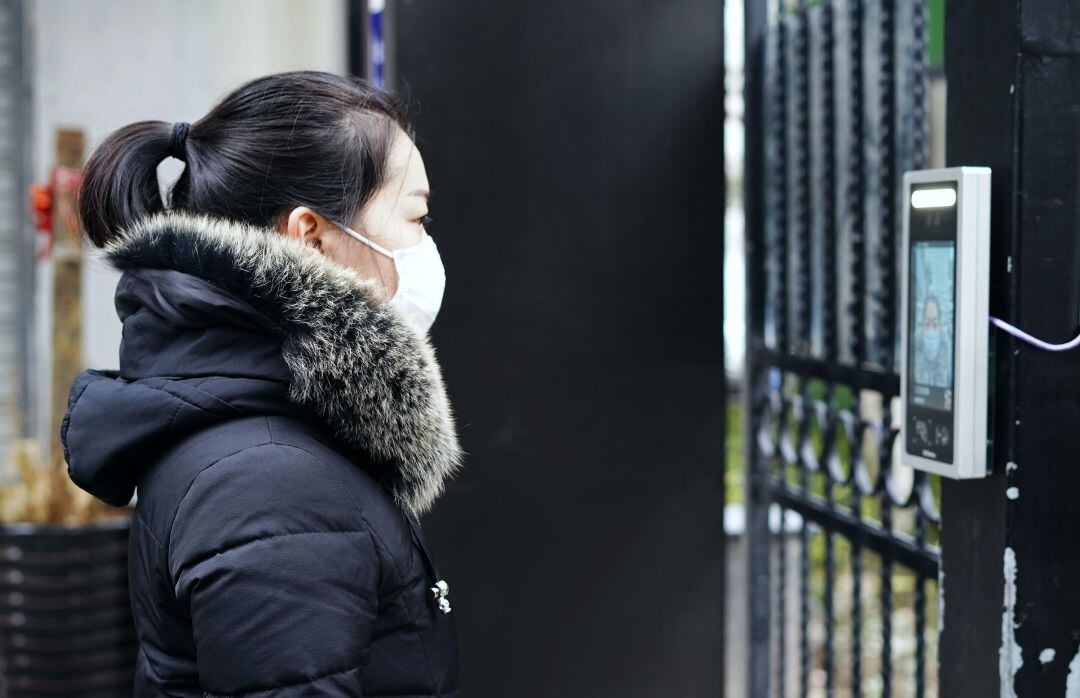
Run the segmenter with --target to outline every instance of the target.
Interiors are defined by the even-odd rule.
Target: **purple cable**
[[[989,321],[995,326],[1009,334],[1019,339],[1043,350],[1054,352],[1058,352],[1070,350],[1080,346],[1080,336],[1062,344],[1052,344],[1034,337],[1006,322],[994,316],[990,316]]]

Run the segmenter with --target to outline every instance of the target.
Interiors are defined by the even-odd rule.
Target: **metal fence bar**
[[[778,306],[777,314],[781,321],[778,334],[778,349],[791,354],[796,331],[791,309],[791,253],[792,230],[798,223],[798,217],[791,212],[798,203],[798,198],[791,183],[793,179],[790,163],[794,162],[790,133],[793,111],[789,106],[796,91],[793,85],[797,71],[792,70],[791,51],[795,35],[789,23],[781,21],[778,28],[777,56],[779,73],[777,87],[778,112],[774,115],[779,159],[776,185],[780,206],[776,212],[782,216],[777,223],[778,243],[774,251],[778,268],[775,298]],[[779,553],[785,575],[781,589],[781,607],[779,631],[780,655],[785,659],[777,664],[779,696],[786,697],[787,637],[787,577],[787,542],[786,511],[781,506],[779,529]],[[781,400],[777,435],[780,445],[778,462],[780,482],[786,482],[786,472],[790,457],[784,450],[788,431],[787,421],[791,415]],[[784,373],[779,373],[778,389],[782,393],[785,386]]]
[[[759,0],[744,0],[745,134],[744,203],[745,217],[747,286],[746,301],[747,337],[760,346],[776,346],[774,304],[769,302],[768,263],[765,257],[772,222],[767,217],[772,189],[766,185],[772,179],[766,175],[773,164],[767,129],[772,122],[771,67],[775,52],[775,37],[767,33],[769,6]],[[745,358],[745,376],[742,395],[745,495],[748,583],[748,646],[746,670],[747,695],[762,698],[770,697],[771,637],[771,597],[769,508],[764,469],[768,456],[756,443],[763,400],[765,375],[762,364],[754,352],[748,351]]]
[[[849,274],[849,304],[847,308],[849,351],[855,365],[861,366],[865,354],[863,326],[865,313],[864,304],[865,289],[863,257],[864,253],[864,201],[866,193],[864,174],[864,154],[856,134],[862,134],[863,112],[862,0],[849,0],[845,3],[847,27],[847,92],[848,144],[845,163],[847,170],[844,198],[847,226],[850,265]],[[852,607],[851,616],[851,687],[853,695],[861,695],[862,669],[862,545],[860,537],[852,537],[851,542]],[[862,505],[860,488],[856,482],[852,489],[852,509],[856,526],[860,526]],[[862,430],[860,427],[850,441],[853,460],[858,458]],[[858,417],[861,391],[857,387],[854,394],[854,414]],[[863,382],[847,381],[858,386]]]
[[[788,161],[787,138],[787,80],[789,72],[787,68],[787,33],[782,22],[775,30],[774,67],[771,73],[773,79],[771,100],[772,106],[769,125],[771,165],[770,179],[772,183],[768,190],[772,195],[767,211],[771,219],[770,236],[765,252],[767,262],[772,270],[769,299],[774,307],[775,337],[775,349],[786,354],[789,350],[789,322],[787,308],[787,286],[788,206],[787,165]]]
[[[810,124],[811,93],[810,67],[811,63],[810,42],[810,24],[806,0],[799,0],[799,10],[790,16],[792,43],[793,68],[790,73],[795,82],[792,91],[794,107],[790,116],[792,142],[793,184],[793,211],[790,246],[793,254],[792,304],[797,335],[792,352],[799,355],[810,355],[812,282],[811,275],[812,210],[811,189],[812,174]]]
[[[914,540],[895,532],[891,532],[879,525],[858,519],[852,512],[838,508],[829,509],[825,503],[816,501],[812,498],[801,497],[797,491],[774,484],[770,492],[776,502],[823,528],[859,544],[866,551],[893,560],[902,566],[928,577],[936,575],[939,558],[937,553],[920,547]]]
[[[778,674],[777,678],[778,694],[781,698],[786,695],[786,682],[785,669],[787,665],[786,658],[786,630],[787,620],[786,605],[787,591],[787,561],[786,528],[784,524],[784,510],[781,508],[781,519],[778,538],[779,543],[778,548],[779,581],[778,586],[778,660],[777,664]]]
[[[834,78],[833,2],[825,2],[821,9],[819,26],[820,46],[820,121],[821,168],[817,180],[820,184],[822,263],[822,343],[825,363],[836,362],[836,270],[835,263],[837,231],[835,210],[836,196],[835,175]],[[825,572],[824,583],[825,646],[824,665],[827,697],[832,698],[835,690],[835,661],[834,657],[835,635],[835,562],[834,537],[830,528],[823,531],[825,544],[824,559]],[[823,444],[819,463],[826,471],[825,497],[827,506],[831,511],[835,506],[834,482],[841,479],[841,474],[830,470],[835,442],[834,413],[835,385],[831,380],[827,385],[821,425]]]
[[[811,136],[810,113],[812,100],[810,72],[811,58],[809,13],[807,0],[799,0],[798,10],[790,18],[793,41],[793,68],[790,72],[797,82],[792,91],[795,105],[791,115],[793,143],[792,154],[795,211],[793,216],[792,241],[794,276],[792,306],[795,311],[797,336],[792,353],[807,356],[811,355],[811,302],[813,294],[811,249],[813,230]],[[809,694],[811,662],[809,630],[811,622],[810,602],[812,581],[810,577],[810,547],[808,527],[804,519],[798,534],[799,556],[799,695],[804,698]],[[805,408],[809,400],[809,381],[801,377],[796,381],[797,397],[793,401],[792,415],[796,418],[797,437],[794,464],[797,469],[800,492],[805,493],[810,490],[811,465],[805,456],[809,429]]]
[[[899,392],[899,377],[895,374],[869,370],[856,366],[827,362],[819,359],[787,355],[776,352],[759,345],[754,353],[771,366],[813,379],[818,379],[877,392]]]
[[[926,692],[925,669],[926,640],[925,635],[926,613],[926,602],[925,591],[926,581],[923,576],[916,573],[914,606],[915,607],[916,649],[915,682],[915,692],[916,698],[922,698]],[[916,521],[916,542],[920,547],[925,544],[926,522],[924,515],[918,515]],[[916,477],[923,480],[923,473],[918,473]]]
[[[877,356],[885,367],[893,367],[896,303],[897,297],[895,268],[896,260],[895,200],[896,126],[894,11],[894,0],[880,0],[878,19],[879,23],[879,133],[880,143],[878,201],[880,226],[878,230],[877,261],[881,281],[875,314],[875,337],[879,342]],[[893,583],[893,565],[891,556],[883,556],[881,560],[880,594],[882,635],[881,656],[882,696],[888,698],[892,695]],[[887,487],[891,473],[891,440],[883,439],[880,444],[881,482]],[[886,532],[892,532],[892,506],[887,491],[881,495],[881,523]],[[884,394],[882,404],[882,423],[886,428],[890,425],[892,395]]]

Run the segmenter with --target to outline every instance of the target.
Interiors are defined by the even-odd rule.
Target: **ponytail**
[[[78,209],[85,234],[94,245],[101,247],[121,228],[126,228],[140,218],[163,209],[156,168],[170,152],[173,130],[172,125],[162,121],[140,121],[121,128],[108,136],[94,151],[86,164],[79,194]]]
[[[237,87],[194,124],[189,138],[185,122],[143,121],[124,126],[106,138],[87,161],[79,197],[79,212],[85,234],[95,246],[102,247],[121,230],[164,208],[157,177],[157,166],[168,156],[179,157],[187,165],[169,194],[170,208],[226,218],[262,227],[275,227],[295,206],[309,206],[333,220],[352,221],[388,177],[391,144],[402,134],[413,140],[416,134],[406,118],[407,103],[360,78],[319,71],[301,70],[262,76]]]

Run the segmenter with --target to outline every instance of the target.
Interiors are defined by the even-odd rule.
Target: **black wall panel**
[[[415,122],[433,190],[431,231],[440,246],[449,276],[444,307],[432,333],[458,419],[468,465],[423,524],[450,589],[460,637],[464,695],[479,697],[714,696],[721,694],[723,429],[725,397],[722,356],[723,169],[722,4],[719,0],[402,1],[394,4],[397,85],[419,109]]]

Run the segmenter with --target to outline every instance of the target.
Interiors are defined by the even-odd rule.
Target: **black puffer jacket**
[[[74,381],[61,430],[70,477],[80,486],[112,505],[125,505],[137,494],[129,563],[131,598],[140,643],[136,683],[138,696],[458,696],[458,661],[454,616],[415,517],[429,509],[461,462],[452,416],[432,347],[374,299],[370,283],[306,246],[271,231],[204,216],[171,212],[156,214],[128,230],[106,248],[106,260],[123,272],[114,300],[124,328],[119,371],[87,370]]]

